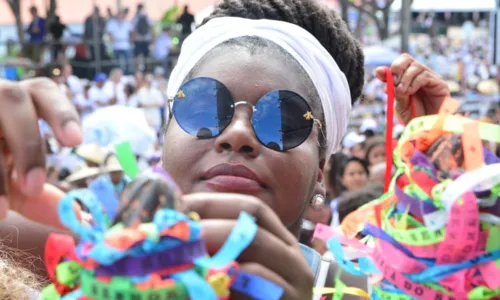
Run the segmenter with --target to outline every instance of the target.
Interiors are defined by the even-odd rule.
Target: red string
[[[395,95],[394,82],[392,74],[390,68],[386,67],[385,70],[386,75],[387,91],[387,97],[388,95],[387,103],[386,126],[386,167],[384,181],[384,192],[387,193],[388,191],[392,173],[392,149],[393,131],[394,109],[394,101]]]
[[[388,66],[385,69],[386,76],[387,92],[388,99],[387,100],[386,129],[386,167],[384,181],[384,192],[387,193],[389,188],[392,173],[393,137],[394,108],[395,94],[395,90],[393,76],[392,72]],[[412,119],[417,116],[416,111],[416,106],[411,95],[409,97],[409,104],[411,108],[411,115]]]

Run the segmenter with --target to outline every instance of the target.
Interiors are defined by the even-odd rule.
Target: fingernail
[[[46,169],[38,167],[30,170],[25,177],[24,182],[24,192],[29,195],[35,195],[39,194],[42,190],[46,179],[46,175],[45,170]]]
[[[83,134],[82,130],[79,124],[75,121],[71,120],[66,123],[63,128],[64,141],[68,144],[73,146],[81,143],[82,142]]]

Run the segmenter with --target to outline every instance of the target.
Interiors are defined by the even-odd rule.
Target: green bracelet
[[[109,283],[101,281],[95,278],[92,272],[85,270],[83,270],[81,274],[81,283],[80,288],[83,294],[95,300],[103,299],[110,300],[158,300],[162,299],[177,300],[184,300],[189,298],[188,292],[182,283],[177,283],[169,287],[154,289],[140,290],[134,287],[130,279],[123,277],[113,277]]]

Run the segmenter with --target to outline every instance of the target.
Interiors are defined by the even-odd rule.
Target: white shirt
[[[169,53],[170,53],[170,49],[172,46],[172,38],[165,32],[164,32],[156,39],[154,49],[154,58],[158,60],[162,60],[168,57]]]
[[[84,94],[79,93],[75,96],[73,100],[74,105],[80,107],[83,111],[80,112],[80,116],[82,121],[90,114],[94,111],[95,107],[93,102],[89,99],[85,98]],[[89,97],[90,99],[90,94]]]
[[[130,50],[130,35],[133,30],[132,23],[126,20],[120,21],[112,19],[107,22],[106,27],[106,32],[112,36],[113,40],[112,47],[113,45],[113,50]]]
[[[136,108],[138,107],[138,101],[137,94],[131,94],[126,101],[126,106]]]
[[[99,88],[96,86],[92,86],[89,90],[89,99],[96,110],[98,107],[102,107],[102,105],[97,104],[97,102],[101,102],[108,106],[109,102],[109,99],[110,101],[108,94],[105,93],[104,88]]]
[[[83,87],[80,80],[77,76],[74,75],[70,75],[67,79],[66,81],[73,95],[76,95],[83,92]]]
[[[146,118],[148,122],[155,130],[159,131],[162,125],[161,114],[160,110],[164,104],[164,99],[160,91],[153,87],[142,87],[138,92],[137,96],[138,104],[142,106],[142,110],[145,112]]]
[[[117,102],[114,104],[121,105],[126,105],[126,101],[127,97],[126,97],[124,89],[125,87],[123,83],[121,82],[117,84],[116,84],[111,81],[107,81],[103,87],[104,92],[108,97],[110,99],[116,97]]]

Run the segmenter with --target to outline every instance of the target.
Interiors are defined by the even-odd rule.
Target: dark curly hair
[[[217,6],[212,14],[204,20],[203,24],[214,18],[227,16],[251,19],[266,19],[282,21],[297,25],[305,29],[318,39],[318,40],[330,54],[334,58],[340,69],[345,75],[349,84],[352,101],[353,102],[361,96],[364,79],[364,58],[360,44],[351,34],[345,23],[337,13],[320,4],[315,0],[225,0]]]

